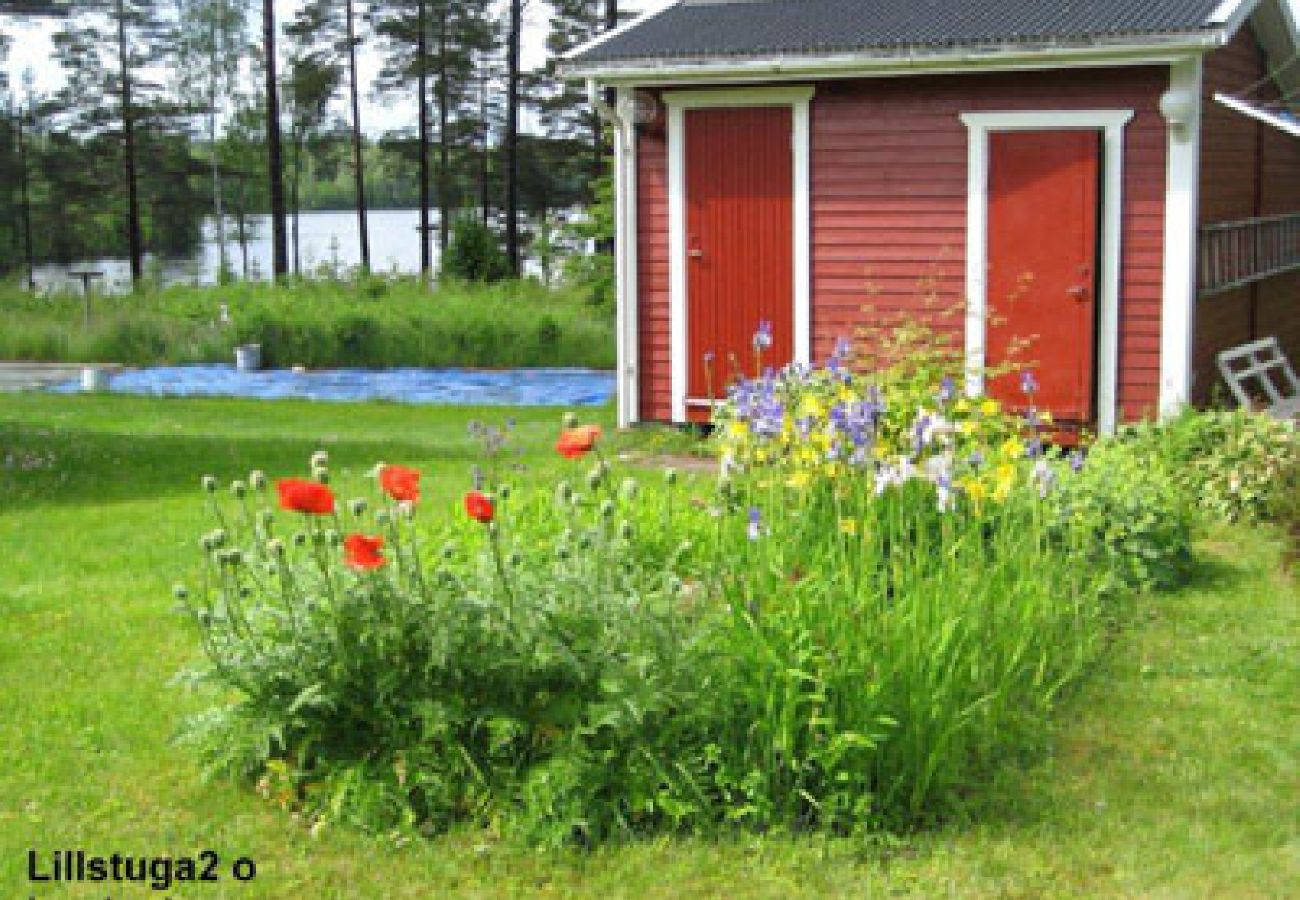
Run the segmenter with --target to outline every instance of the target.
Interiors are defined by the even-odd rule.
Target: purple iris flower
[[[749,540],[756,541],[761,537],[761,513],[758,507],[752,505],[748,511],[748,521],[747,532]]]
[[[1021,378],[1021,391],[1027,395],[1031,395],[1037,391],[1039,386],[1037,381],[1032,372],[1027,371],[1022,373]]]
[[[1085,458],[1083,452],[1076,449],[1069,454],[1069,463],[1073,472],[1077,473],[1081,471],[1084,465]]]
[[[941,403],[947,403],[951,401],[955,395],[956,386],[954,380],[951,376],[945,376],[941,381],[938,398]]]
[[[1027,442],[1025,453],[1028,458],[1036,458],[1042,455],[1043,451],[1043,444],[1040,438],[1036,436]]]
[[[756,350],[763,350],[771,347],[773,342],[772,333],[772,322],[769,320],[760,320],[757,331],[753,334],[753,345]]]

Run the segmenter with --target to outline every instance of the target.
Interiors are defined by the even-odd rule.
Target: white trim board
[[[793,304],[793,361],[807,364],[811,361],[810,205],[810,104],[815,89],[810,86],[666,92],[662,98],[667,110],[667,141],[669,196],[671,415],[675,422],[687,421],[688,340],[686,238],[685,115],[686,109],[767,106],[791,106],[792,113]]]
[[[617,305],[616,321],[617,363],[616,390],[618,427],[627,427],[640,420],[639,359],[638,207],[636,130],[631,118],[632,90],[620,87],[614,107],[620,112],[614,128],[615,230],[615,270]]]
[[[1197,281],[1198,219],[1203,60],[1197,57],[1170,67],[1169,96],[1176,100],[1182,98],[1193,112],[1187,122],[1168,122],[1167,133],[1163,290],[1160,332],[1160,379],[1158,404],[1161,415],[1173,415],[1191,400],[1193,345]]]
[[[1117,419],[1119,320],[1119,298],[1124,128],[1133,116],[1133,110],[1093,110],[963,113],[961,119],[968,129],[967,271],[966,276],[967,309],[965,326],[967,377],[967,391],[974,394],[983,392],[983,370],[986,360],[987,278],[989,133],[1019,130],[1097,129],[1103,131],[1100,269],[1100,327],[1096,353],[1098,430],[1104,434],[1113,433]]]

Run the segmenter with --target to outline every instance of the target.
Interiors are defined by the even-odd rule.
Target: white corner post
[[[810,108],[815,89],[811,84],[785,87],[741,87],[721,89],[668,91],[662,96],[667,110],[667,142],[669,195],[671,415],[674,422],[687,422],[688,324],[686,221],[687,217],[685,139],[686,113],[688,109],[775,106],[789,106],[792,114],[791,151],[792,176],[793,362],[811,363],[811,135]],[[697,399],[696,404],[709,402]]]
[[[617,422],[621,429],[639,421],[639,349],[638,256],[636,148],[636,133],[633,115],[633,93],[631,88],[619,88],[616,92],[615,146],[614,151],[615,209],[615,266],[617,309]]]
[[[1198,200],[1201,120],[1202,58],[1198,56],[1170,64],[1170,85],[1159,104],[1167,125],[1167,180],[1165,202],[1163,296],[1161,317],[1159,411],[1162,416],[1173,415],[1190,401],[1196,297],[1196,281],[1198,242]]]
[[[1054,110],[966,113],[960,117],[968,129],[968,177],[966,275],[967,307],[965,325],[966,391],[973,395],[983,393],[983,372],[986,366],[988,242],[988,215],[989,135],[993,132],[1022,130],[1099,129],[1103,134],[1098,339],[1096,351],[1097,399],[1097,428],[1101,434],[1113,433],[1117,420],[1120,285],[1122,230],[1124,128],[1134,115],[1131,109],[1107,110]]]

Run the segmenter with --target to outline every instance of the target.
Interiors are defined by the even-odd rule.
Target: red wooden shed
[[[1207,398],[1214,387],[1214,352],[1259,336],[1277,335],[1291,356],[1300,355],[1300,144],[1288,104],[1300,88],[1296,27],[1287,0],[963,0],[675,0],[573,51],[564,63],[567,76],[586,79],[594,102],[616,124],[619,421],[685,421],[705,416],[729,357],[749,358],[751,337],[762,322],[771,330],[770,361],[818,362],[880,310],[906,311],[923,302],[919,280],[964,309],[956,327],[972,373],[1000,359],[1011,341],[1029,337],[1046,406],[1098,430]]]

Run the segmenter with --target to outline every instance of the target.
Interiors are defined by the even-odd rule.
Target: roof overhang
[[[1096,41],[1056,42],[1036,45],[1020,43],[941,48],[914,48],[819,54],[786,53],[758,56],[726,56],[629,59],[589,62],[565,61],[559,69],[564,78],[593,79],[610,84],[638,84],[772,80],[803,78],[837,78],[932,73],[1151,64],[1166,63],[1207,52],[1226,43],[1236,28],[1223,27],[1187,33],[1101,43]]]

